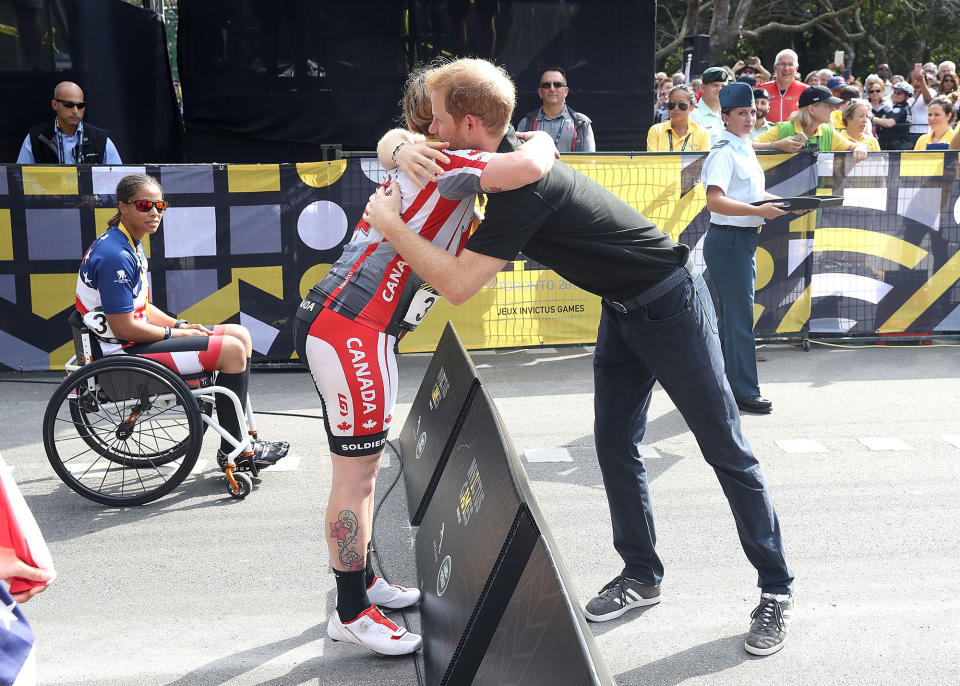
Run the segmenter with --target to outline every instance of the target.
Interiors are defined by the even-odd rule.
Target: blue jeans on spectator
[[[703,241],[703,256],[719,300],[718,327],[724,362],[725,373],[735,398],[752,398],[760,396],[754,333],[754,303],[756,276],[756,264],[755,255],[760,234],[739,232],[711,226]]]
[[[596,449],[611,512],[615,548],[625,562],[624,575],[646,584],[658,584],[663,576],[663,565],[655,551],[656,536],[645,468],[637,448],[644,435],[653,385],[658,380],[683,416],[697,440],[707,462],[713,467],[731,508],[745,554],[758,572],[760,586],[764,592],[791,593],[793,577],[785,559],[778,520],[758,463],[742,433],[738,409],[724,373],[713,305],[703,275],[695,274],[653,302],[623,314],[604,302],[594,360]]]

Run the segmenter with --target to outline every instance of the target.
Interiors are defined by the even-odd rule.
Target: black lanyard
[[[62,164],[68,164],[66,158],[66,152],[63,143],[63,139],[64,135],[57,119],[55,122],[55,131],[57,138],[57,142],[59,161]],[[80,149],[82,138],[81,130],[82,124],[77,127],[75,135],[77,135],[77,142],[73,151],[73,155],[76,162],[81,161]]]
[[[667,131],[669,147],[669,151],[673,151],[673,141],[672,130],[668,129]],[[691,136],[689,130],[686,136],[683,140],[683,144],[680,150],[682,153],[685,149],[689,141]]]

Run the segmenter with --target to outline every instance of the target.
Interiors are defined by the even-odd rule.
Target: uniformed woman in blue
[[[756,113],[752,89],[745,83],[736,82],[723,88],[719,95],[721,114],[725,127],[719,141],[712,148],[704,163],[701,179],[706,190],[707,206],[711,213],[709,230],[703,242],[703,255],[719,303],[718,318],[726,375],[739,409],[764,415],[772,411],[772,403],[760,395],[753,330],[756,271],[755,251],[764,219],[772,219],[786,214],[777,204],[749,205],[754,201],[777,198],[766,192],[764,174],[753,149],[749,135],[755,123]]]

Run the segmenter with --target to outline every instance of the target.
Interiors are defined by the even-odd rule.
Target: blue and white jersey
[[[121,226],[109,228],[90,245],[81,263],[76,290],[76,308],[82,315],[98,310],[106,314],[117,314],[133,312],[136,319],[147,321],[147,309],[149,298],[149,288],[147,280],[147,260],[141,243],[133,240],[129,233]],[[109,355],[119,350],[121,345],[102,342],[101,346],[104,354]]]

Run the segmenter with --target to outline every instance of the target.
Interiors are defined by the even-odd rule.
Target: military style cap
[[[751,107],[754,103],[754,98],[753,91],[748,84],[741,82],[735,82],[724,87],[719,94],[719,102],[722,109],[745,107]]]
[[[702,84],[706,84],[710,83],[719,82],[726,83],[729,79],[729,75],[722,67],[710,67],[703,72],[701,79]]]

